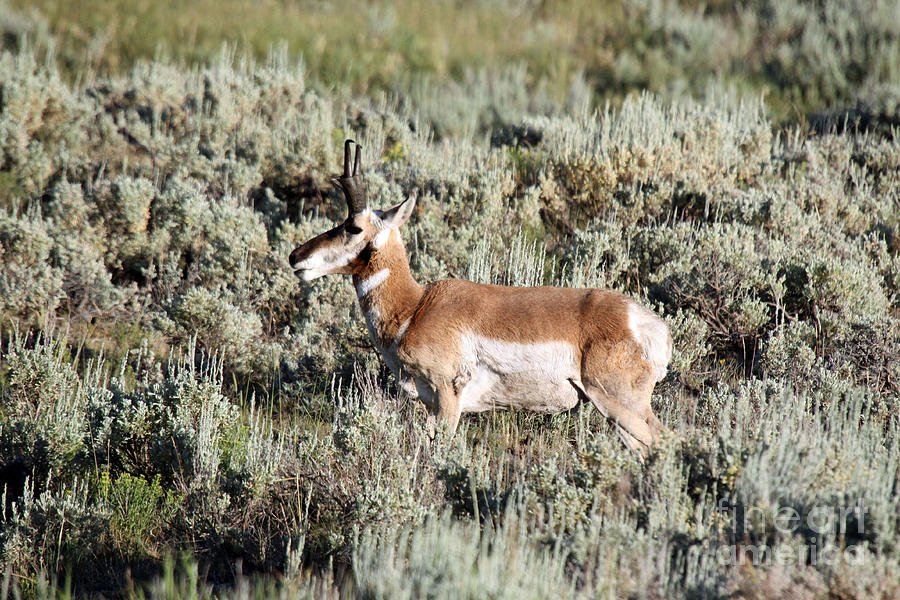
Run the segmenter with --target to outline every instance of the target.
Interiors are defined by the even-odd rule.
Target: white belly
[[[460,409],[464,412],[475,412],[498,408],[525,409],[542,412],[556,412],[572,408],[578,401],[578,393],[571,381],[580,381],[580,373],[575,356],[575,350],[571,344],[560,341],[536,343],[521,343],[500,341],[472,335],[462,337],[462,354],[460,380],[465,382],[459,392]]]

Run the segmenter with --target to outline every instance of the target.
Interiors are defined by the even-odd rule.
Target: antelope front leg
[[[451,381],[440,380],[433,382],[434,396],[429,407],[429,428],[433,438],[439,425],[445,427],[451,435],[456,431],[461,413],[459,400]]]

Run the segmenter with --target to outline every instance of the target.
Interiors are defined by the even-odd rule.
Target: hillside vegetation
[[[883,2],[692,6],[634,0],[619,8],[580,3],[433,3],[435,22],[412,28],[427,10],[402,2],[337,18],[342,9],[309,4],[224,2],[210,21],[191,11],[217,11],[202,0],[177,19],[175,3],[139,3],[134,17],[117,1],[57,4],[40,0],[34,7],[0,4],[0,444],[2,597],[455,598],[895,598],[900,596],[900,71],[900,11]],[[385,207],[417,191],[419,205],[403,233],[415,276],[423,283],[450,276],[504,284],[612,287],[662,314],[675,338],[670,375],[657,386],[653,407],[669,431],[644,463],[626,449],[592,405],[553,416],[499,412],[465,416],[455,437],[428,442],[423,408],[403,396],[370,345],[351,285],[341,276],[300,283],[286,262],[289,251],[343,217],[345,207],[327,179],[338,170],[346,136],[364,145],[369,202]],[[245,45],[219,48],[239,33]]]

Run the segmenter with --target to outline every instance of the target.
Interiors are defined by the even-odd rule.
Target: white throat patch
[[[387,279],[390,273],[389,269],[385,268],[376,272],[364,280],[360,281],[357,286],[357,290],[358,298],[362,299],[370,293]]]
[[[374,238],[372,245],[377,249],[379,249],[385,245],[390,237],[393,230],[387,227],[378,232]]]

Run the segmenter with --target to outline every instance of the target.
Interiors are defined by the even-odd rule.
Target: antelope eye
[[[352,235],[356,235],[362,232],[362,229],[354,225],[348,225],[345,227],[345,231]]]

